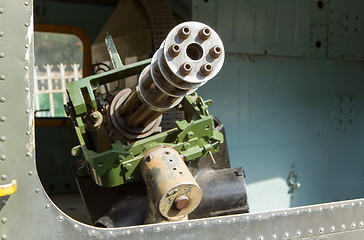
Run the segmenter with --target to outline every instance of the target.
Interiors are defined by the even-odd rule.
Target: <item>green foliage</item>
[[[41,68],[46,64],[51,64],[56,65],[60,63],[69,64],[77,63],[82,65],[82,61],[83,47],[82,41],[77,37],[73,35],[69,34],[50,33],[36,32],[34,39],[35,64]]]

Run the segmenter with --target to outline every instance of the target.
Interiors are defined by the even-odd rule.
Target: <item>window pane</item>
[[[83,48],[82,41],[77,37],[70,34],[51,33],[41,32],[36,32],[35,35],[34,45],[35,57],[35,117],[66,117],[63,107],[67,100],[66,91],[66,83],[82,78]]]

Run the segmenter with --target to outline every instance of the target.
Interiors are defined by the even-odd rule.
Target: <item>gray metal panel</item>
[[[330,3],[330,23],[329,32],[330,30],[329,39],[329,57],[335,58],[355,60],[364,60],[364,50],[363,46],[364,34],[364,1],[354,1],[352,0],[348,1],[332,0]]]
[[[204,98],[210,98],[215,101],[210,111],[225,124],[231,162],[234,167],[243,166],[246,172],[247,190],[251,211],[269,210],[363,197],[363,188],[364,150],[361,145],[364,140],[363,115],[364,107],[364,82],[359,80],[364,78],[363,63],[344,61],[339,62],[331,60],[256,56],[243,56],[236,54],[228,54],[222,72],[212,81],[198,91]],[[293,164],[302,187],[294,193],[292,200],[286,181]]]
[[[292,56],[309,56],[318,57],[327,55],[327,38],[329,5],[327,0],[322,1],[323,7],[319,9],[317,0],[299,0],[295,1],[289,0],[261,0],[257,1],[243,0],[229,0],[227,1],[194,1],[194,18],[204,22],[207,22],[216,28],[222,38],[228,52],[252,54],[262,54]]]

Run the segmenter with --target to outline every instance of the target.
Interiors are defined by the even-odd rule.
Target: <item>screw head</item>
[[[181,195],[177,197],[174,200],[174,206],[179,210],[186,208],[188,205],[190,200],[188,196],[184,195]]]
[[[4,117],[0,117],[0,121],[3,122],[5,122],[6,118]]]
[[[0,58],[4,58],[5,56],[6,55],[2,52],[0,52]]]
[[[4,9],[2,8],[0,8],[0,14],[3,14],[4,13]]]
[[[5,97],[0,97],[0,102],[3,103],[6,101]]]
[[[2,235],[1,239],[3,240],[7,240],[7,238],[8,240],[7,235]]]
[[[5,224],[7,221],[7,219],[5,217],[1,219],[1,223]]]
[[[6,140],[6,138],[7,137],[4,136],[0,137],[0,141],[3,142],[7,141]]]
[[[5,75],[0,75],[0,80],[5,80]]]
[[[5,155],[1,155],[0,158],[3,162],[4,161],[6,160],[6,156]]]

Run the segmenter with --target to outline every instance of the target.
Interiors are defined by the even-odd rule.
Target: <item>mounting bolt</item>
[[[97,112],[93,112],[91,115],[93,119],[98,120],[99,118],[99,114]]]
[[[181,28],[178,32],[178,36],[183,39],[187,39],[189,36],[191,32],[191,29],[187,26],[185,26]]]
[[[179,196],[174,199],[174,203],[173,203],[175,207],[179,210],[186,208],[188,205],[190,200],[188,196],[184,195],[181,195]]]

